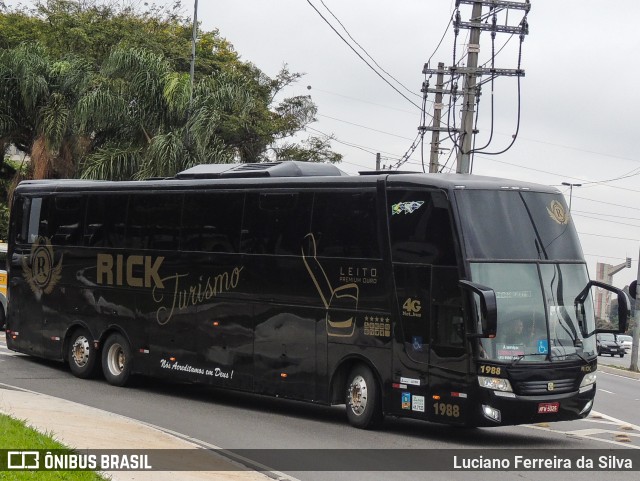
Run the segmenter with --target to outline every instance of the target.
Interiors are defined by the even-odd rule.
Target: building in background
[[[631,258],[627,258],[625,262],[615,266],[608,264],[598,262],[596,268],[596,280],[608,284],[612,284],[613,275],[625,268],[631,268]],[[609,292],[603,289],[597,289],[595,309],[596,317],[604,320],[609,321],[609,317],[611,300],[611,296]]]

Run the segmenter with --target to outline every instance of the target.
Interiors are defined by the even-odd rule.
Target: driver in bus
[[[523,320],[518,318],[518,319],[513,320],[509,327],[510,330],[505,337],[504,342],[505,344],[512,345],[525,344],[524,324]]]

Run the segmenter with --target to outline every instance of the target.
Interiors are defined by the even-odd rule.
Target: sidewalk
[[[73,402],[37,393],[0,388],[0,412],[21,420],[26,420],[27,424],[42,433],[47,433],[66,446],[80,450],[93,449],[195,449],[199,446],[132,419]],[[195,472],[183,471],[113,471],[105,473],[115,481],[172,481],[176,479],[187,481],[229,480],[234,481],[264,481],[272,478],[255,471],[234,471],[228,470],[234,463],[222,456],[212,456],[211,471],[199,471]]]

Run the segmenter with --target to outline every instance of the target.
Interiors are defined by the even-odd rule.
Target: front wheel
[[[92,337],[87,329],[79,328],[74,331],[69,339],[67,355],[67,358],[71,372],[77,377],[85,379],[93,377],[96,373],[98,366],[98,358],[99,354],[92,341]]]
[[[380,388],[371,370],[365,365],[359,364],[352,369],[348,377],[345,401],[348,421],[352,426],[363,429],[372,428],[379,424],[383,418]]]
[[[621,359],[622,358],[624,357],[624,353],[620,353],[619,355]]]
[[[124,386],[128,381],[131,373],[133,360],[131,348],[127,340],[120,334],[115,333],[108,337],[102,349],[102,362],[103,372],[106,379],[111,385],[118,386]]]

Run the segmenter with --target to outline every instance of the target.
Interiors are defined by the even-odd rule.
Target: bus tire
[[[132,363],[133,361],[131,348],[128,342],[121,334],[116,333],[109,336],[103,346],[102,353],[102,367],[105,378],[109,384],[116,386],[123,386],[127,384],[132,370]]]
[[[381,395],[380,388],[371,370],[366,366],[362,364],[358,364],[351,371],[347,379],[345,401],[348,421],[352,426],[362,429],[368,429],[379,425],[383,418],[382,414]]]
[[[87,379],[95,376],[99,363],[98,361],[99,353],[95,347],[90,334],[88,330],[84,328],[78,328],[73,331],[69,339],[67,357],[70,369],[73,375],[79,378]]]

